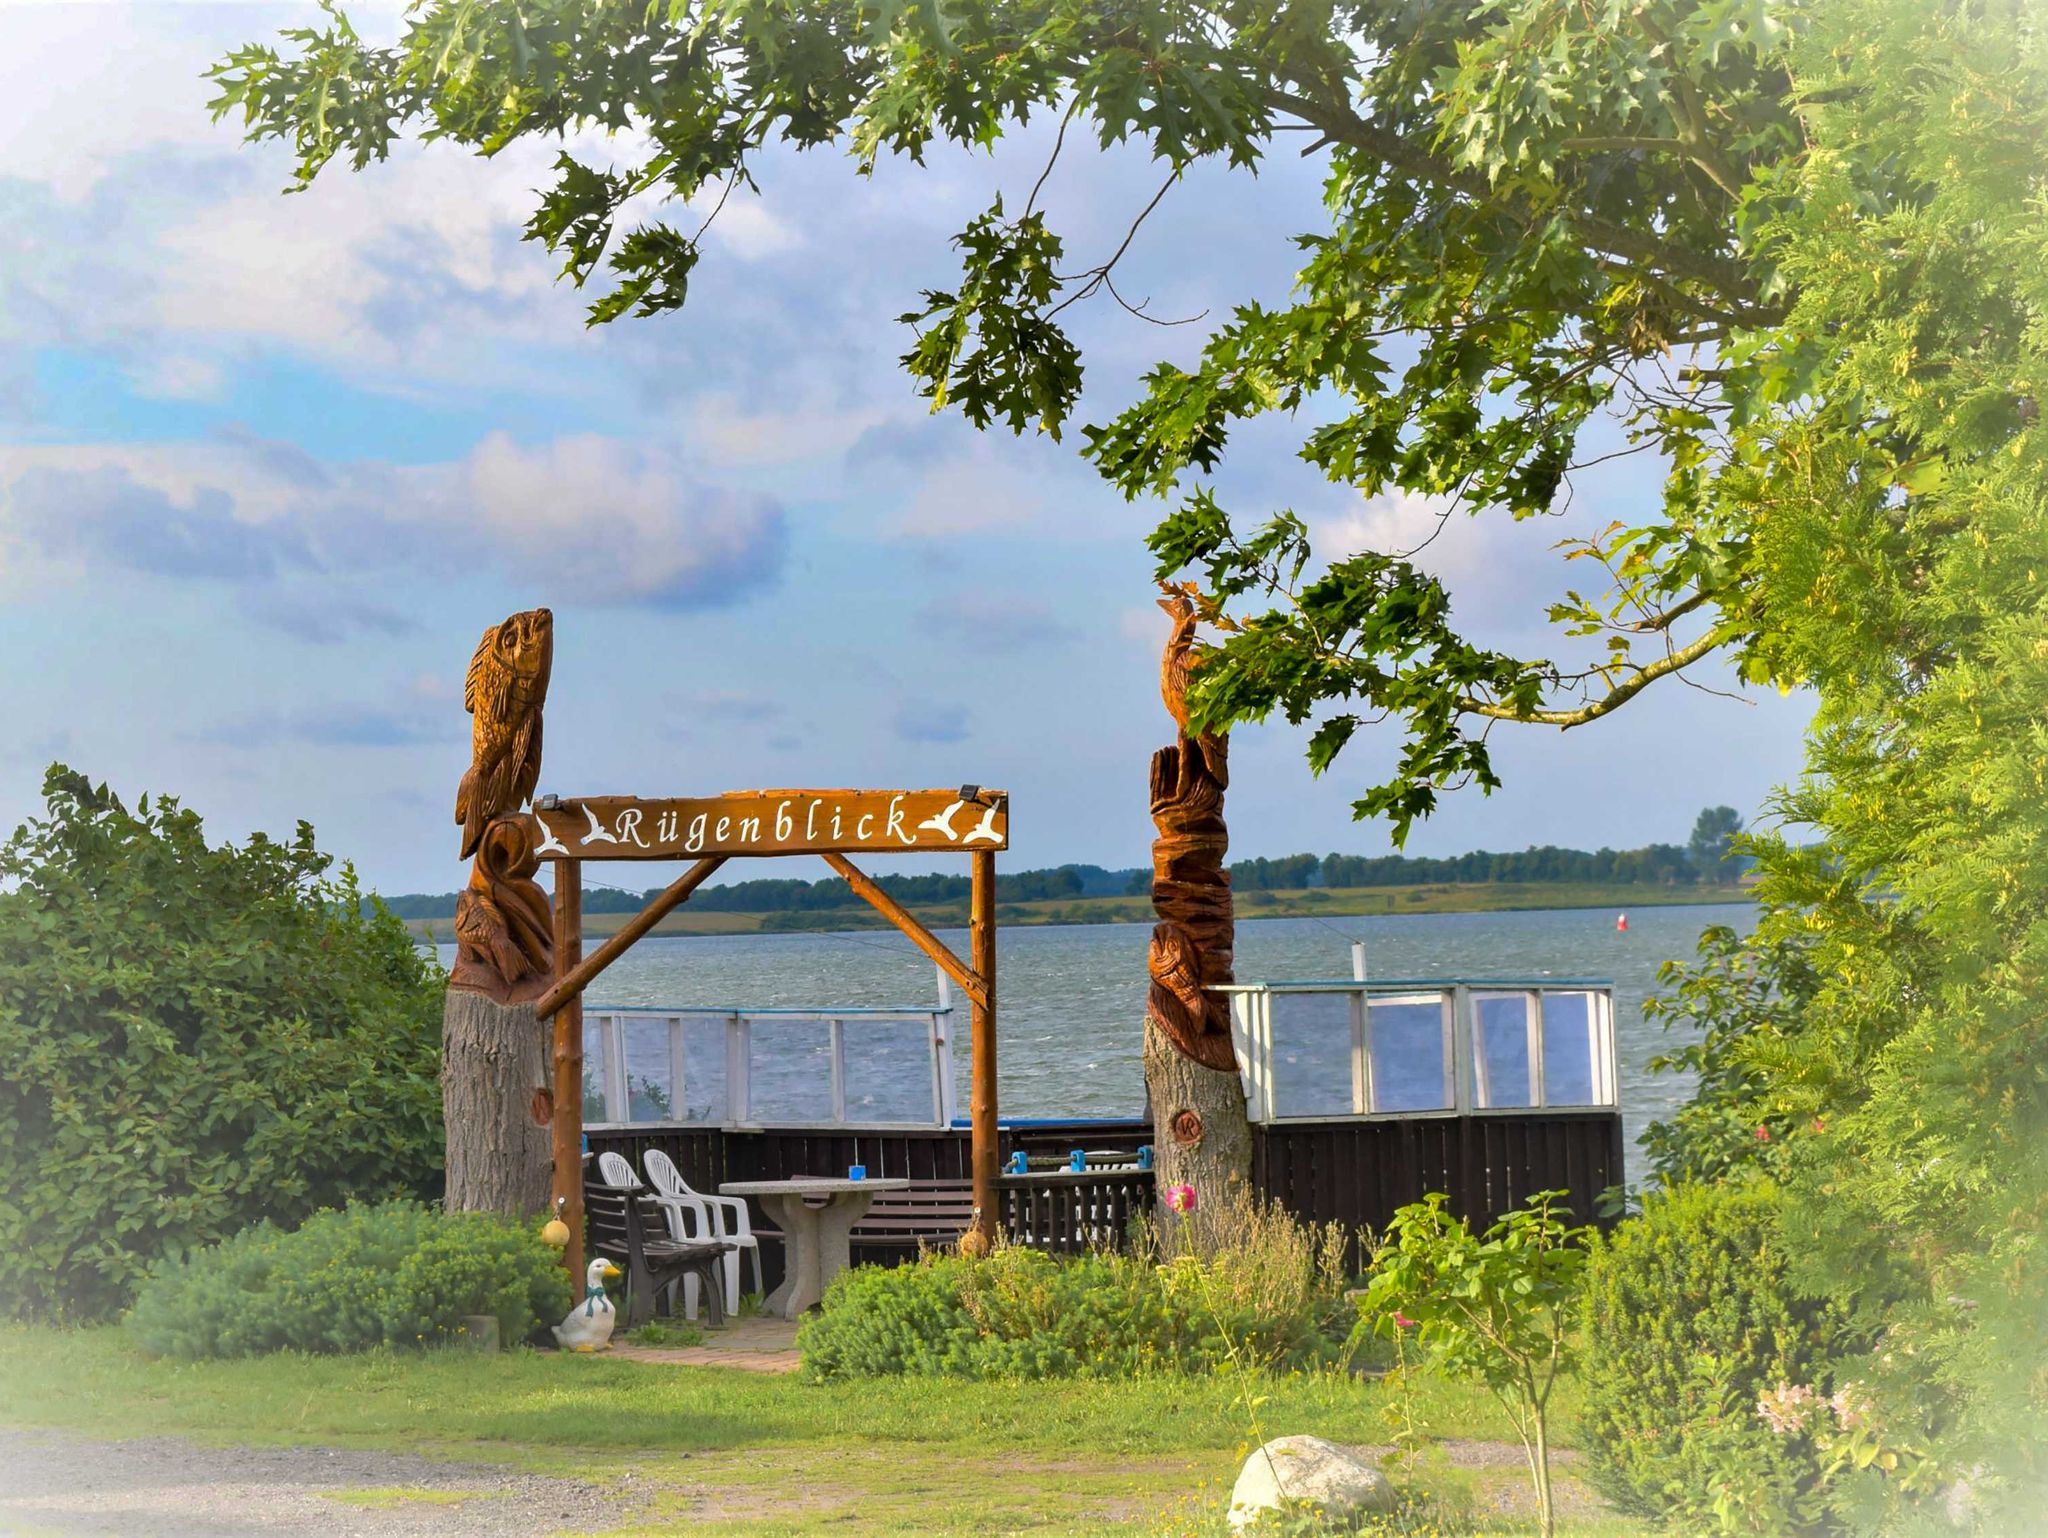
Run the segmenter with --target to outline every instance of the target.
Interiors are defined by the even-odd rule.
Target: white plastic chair
[[[648,1186],[636,1173],[623,1155],[607,1150],[599,1154],[599,1167],[606,1183],[613,1186],[650,1191],[649,1199],[662,1207],[666,1215],[671,1237],[678,1240],[699,1242],[712,1233],[712,1224],[701,1199],[679,1199]],[[698,1313],[698,1281],[693,1274],[681,1278],[684,1317],[695,1320]],[[662,1154],[650,1153],[648,1159],[659,1158],[667,1169],[673,1173],[673,1166]],[[669,1286],[671,1311],[675,1303],[673,1282]],[[726,1258],[728,1270],[732,1269],[732,1255]],[[737,1310],[734,1302],[726,1317]]]
[[[737,1317],[740,1298],[740,1259],[743,1252],[751,1258],[756,1292],[764,1290],[758,1238],[752,1231],[747,1203],[740,1198],[709,1195],[693,1191],[666,1153],[651,1148],[644,1156],[647,1174],[662,1201],[693,1205],[708,1224],[711,1237],[737,1247],[724,1256],[727,1317]]]

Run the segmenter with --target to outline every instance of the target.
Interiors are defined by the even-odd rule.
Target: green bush
[[[1778,1434],[1758,1412],[1759,1397],[1786,1383],[1824,1389],[1830,1360],[1848,1344],[1841,1310],[1789,1285],[1777,1187],[1761,1178],[1738,1183],[1679,1186],[1647,1198],[1643,1212],[1594,1245],[1586,1280],[1583,1443],[1590,1480],[1622,1510],[1684,1533],[1779,1533],[1828,1531],[1822,1509],[1820,1460],[1808,1436]]]
[[[0,851],[0,1183],[0,1314],[94,1320],[120,1311],[153,1261],[215,1242],[264,1217],[287,1223],[349,1199],[439,1194],[443,1150],[437,1077],[442,974],[393,917],[362,899],[350,871],[332,879],[305,823],[288,844],[255,835],[243,846],[208,847],[199,819],[167,798],[144,798],[132,813],[104,788],[58,766],[46,778],[47,817],[22,826]]]
[[[524,1341],[567,1311],[571,1293],[557,1253],[542,1242],[532,1224],[485,1215],[447,1213],[412,1201],[400,1200],[318,1213],[289,1233],[265,1221],[205,1250],[161,1263],[143,1285],[126,1324],[133,1337],[147,1352],[182,1358],[243,1356],[284,1349],[329,1352],[438,1343],[456,1336],[466,1315],[494,1314],[504,1342]]]
[[[1227,1361],[1233,1348],[1255,1362],[1286,1368],[1336,1361],[1343,1338],[1341,1294],[1329,1290],[1311,1307],[1288,1313],[1263,1310],[1216,1274],[1222,1264],[1185,1257],[1162,1264],[1126,1256],[1056,1257],[1025,1248],[1001,1247],[981,1261],[934,1254],[895,1268],[862,1267],[841,1274],[827,1291],[822,1312],[803,1323],[798,1342],[808,1372],[825,1379],[906,1374],[1012,1379],[1131,1376],[1158,1370],[1210,1371]]]

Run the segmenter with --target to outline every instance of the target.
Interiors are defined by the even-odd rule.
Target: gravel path
[[[53,1432],[0,1430],[0,1536],[15,1538],[252,1538],[396,1538],[585,1533],[620,1527],[651,1497],[630,1475],[597,1483],[389,1453],[304,1447],[209,1448],[170,1436],[108,1442]]]

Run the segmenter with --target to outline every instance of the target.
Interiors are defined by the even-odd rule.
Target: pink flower
[[[1393,1317],[1398,1328],[1404,1329],[1413,1328],[1417,1322],[1408,1318],[1397,1309]]]
[[[1839,1389],[1829,1398],[1828,1403],[1838,1426],[1845,1431],[1851,1431],[1867,1427],[1870,1423],[1868,1403],[1858,1394],[1858,1385],[1850,1384]]]
[[[1756,1139],[1762,1141],[1769,1141],[1770,1135],[1766,1126],[1759,1125],[1756,1130],[1755,1135]]]
[[[1757,1412],[1775,1433],[1781,1436],[1803,1433],[1822,1401],[1810,1386],[1780,1383],[1775,1389],[1758,1396]]]
[[[1195,1209],[1197,1199],[1195,1189],[1186,1183],[1168,1187],[1164,1194],[1164,1200],[1167,1206],[1175,1212],[1186,1214]]]

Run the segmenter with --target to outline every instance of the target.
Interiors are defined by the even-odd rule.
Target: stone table
[[[868,1209],[876,1192],[908,1190],[908,1179],[861,1179],[798,1177],[794,1179],[727,1182],[718,1187],[720,1195],[758,1198],[783,1231],[785,1246],[785,1278],[764,1303],[766,1312],[794,1320],[819,1301],[831,1279],[850,1265],[849,1230]]]

